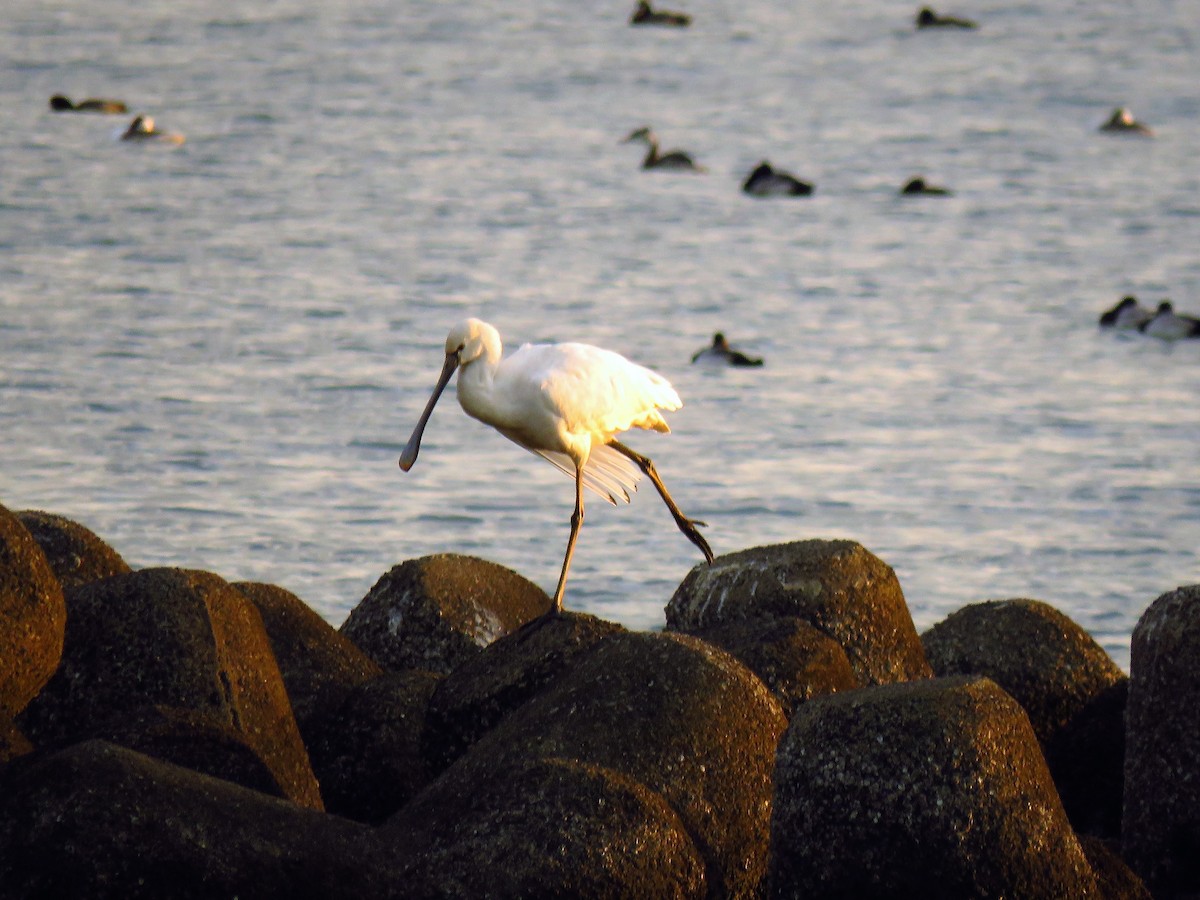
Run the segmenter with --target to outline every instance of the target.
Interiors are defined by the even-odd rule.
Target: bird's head
[[[399,465],[404,471],[408,471],[416,461],[424,429],[440,396],[456,371],[482,357],[498,361],[501,354],[501,342],[497,330],[487,323],[475,318],[468,318],[452,328],[445,341],[445,356],[442,369],[432,394],[400,458]]]
[[[655,138],[653,133],[649,127],[642,127],[631,132],[623,139],[623,143],[627,143],[642,142],[648,144],[655,143]]]
[[[496,347],[496,355],[499,355],[499,335],[495,328],[487,323],[475,318],[468,318],[453,327],[446,338],[445,351],[447,358],[454,356],[459,366],[467,365],[485,354],[491,345]]]

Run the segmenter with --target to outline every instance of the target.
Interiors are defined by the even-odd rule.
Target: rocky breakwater
[[[405,562],[383,575],[338,632],[282,587],[228,582],[214,574],[173,568],[133,570],[95,534],[61,516],[0,512],[0,898],[130,897],[1101,897],[1189,896],[1200,890],[1196,851],[1200,734],[1194,723],[1200,587],[1171,592],[1151,605],[1135,635],[1130,680],[1078,626],[1044,603],[1024,599],[972,604],[918,636],[892,569],[856,542],[813,540],[741,551],[692,570],[667,606],[667,632],[641,634],[581,613],[538,621],[550,599],[522,577],[482,560],[447,554]]]

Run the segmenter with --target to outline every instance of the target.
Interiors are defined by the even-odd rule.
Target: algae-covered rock
[[[320,796],[261,617],[245,595],[214,574],[192,570],[159,568],[145,569],[86,584],[70,592],[62,663],[54,677],[18,721],[38,746],[110,735],[114,726],[156,707],[185,710],[212,718],[215,723],[235,728],[268,766],[291,800],[320,809]]]
[[[958,677],[867,688],[812,699],[798,709],[779,750],[771,837],[770,896],[781,898],[840,897],[872,898],[921,897],[955,900],[966,897],[1077,898],[1096,895],[1095,877],[1065,815],[1026,714],[1017,703],[989,679]]]
[[[866,686],[929,677],[931,673],[893,568],[854,541],[807,540],[785,544],[758,547],[718,557],[712,564],[693,567],[675,593],[666,610],[668,628],[688,632],[752,619],[796,616],[841,644],[859,681]]]
[[[402,562],[380,578],[341,626],[340,632],[386,670],[420,669],[445,674],[480,652],[483,647],[550,609],[550,598],[537,586],[503,566],[470,556],[440,554]]]
[[[4,507],[0,507],[0,719],[12,718],[28,704],[51,677],[59,663],[64,639],[66,608],[62,589],[38,543],[18,518]]]

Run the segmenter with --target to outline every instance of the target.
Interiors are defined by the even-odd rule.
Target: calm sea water
[[[101,0],[67,5],[15,0],[0,29],[0,421],[5,447],[0,504],[61,512],[93,528],[136,566],[177,564],[289,587],[337,625],[383,572],[402,560],[443,550],[480,555],[554,589],[574,493],[570,480],[442,401],[416,468],[402,475],[395,461],[434,382],[447,329],[468,314],[491,320],[509,341],[581,340],[612,348],[665,374],[685,398],[670,435],[631,435],[689,514],[705,520],[716,552],[810,537],[857,539],[896,569],[919,629],[974,600],[1033,596],[1063,608],[1127,667],[1130,629],[1161,592],[1200,580],[1200,345],[1100,333],[1095,318],[1126,291],[1200,314],[1200,47],[1200,2],[965,3],[945,8],[981,20],[978,33],[914,33],[915,4],[687,0],[696,24],[686,31],[628,28],[629,4],[275,0],[222,11],[200,0]],[[659,625],[673,589],[699,557],[650,490],[626,509],[591,502],[566,602],[639,629]],[[51,115],[45,101],[55,93],[117,97],[189,139],[181,149],[118,143],[126,117]],[[701,176],[644,173],[622,135],[644,124],[709,167]],[[812,199],[757,201],[739,194],[738,181],[762,157],[818,185]],[[762,370],[701,370],[688,360],[718,329],[768,363]],[[1120,103],[1157,128],[1153,141],[1098,135],[1095,128]],[[956,190],[950,199],[897,199],[895,189],[915,173]]]

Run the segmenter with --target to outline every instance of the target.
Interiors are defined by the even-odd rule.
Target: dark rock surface
[[[286,786],[248,742],[246,736],[237,728],[219,721],[205,712],[171,707],[144,707],[106,722],[95,730],[94,737],[155,758],[280,798],[288,798]]]
[[[927,657],[937,676],[976,674],[991,678],[1023,706],[1044,749],[1062,799],[1076,828],[1107,837],[1119,837],[1124,757],[1123,697],[1127,677],[1097,642],[1084,629],[1050,605],[1030,598],[974,603],[955,612],[922,635]]]
[[[844,651],[838,643],[803,620],[791,616],[731,623],[690,632],[735,656],[764,682],[780,703],[786,716],[790,719],[796,707],[812,697],[861,686]]]
[[[417,669],[446,674],[498,638],[550,609],[550,598],[540,588],[509,569],[481,559],[453,554],[441,554],[405,561],[382,576],[344,622],[339,631],[387,671]]]
[[[13,759],[30,753],[34,748],[15,723],[8,719],[0,718],[0,768]]]
[[[328,812],[376,825],[398,810],[432,779],[421,749],[428,703],[442,676],[415,671],[385,674],[346,693],[341,702],[310,718],[305,740]]]
[[[1077,712],[1071,719],[1044,747],[1045,756],[1065,808],[1077,832],[1111,840],[1120,839],[1124,791],[1125,721],[1129,680],[1123,678],[1099,694]]]
[[[1018,704],[989,679],[960,677],[866,688],[813,699],[799,708],[779,749],[771,836],[770,897],[924,897],[951,900],[967,897],[1073,898],[1097,895],[1095,877],[1064,813],[1027,717]]]
[[[562,679],[504,719],[383,828],[399,846],[449,798],[480,790],[517,761],[560,758],[616,771],[661,795],[677,814],[704,861],[710,896],[751,896],[759,889],[764,873],[775,746],[787,723],[777,703],[762,683],[731,656],[698,639],[683,635],[627,633],[607,636],[565,673]]]
[[[435,690],[429,706],[425,740],[426,756],[434,773],[443,770],[484,734],[496,726],[502,719],[559,679],[586,651],[608,636],[626,631],[623,627],[586,614],[565,611],[553,619],[536,622],[498,639],[478,655],[456,668]]]
[[[1118,842],[1107,841],[1093,836],[1080,836],[1080,842],[1099,885],[1099,896],[1105,900],[1152,900],[1152,896],[1142,880],[1137,875],[1125,862],[1119,852]]]
[[[1133,679],[1126,679],[1077,625],[1036,600],[973,605],[918,639],[893,570],[852,541],[807,541],[734,553],[691,572],[668,606],[669,633],[637,633],[582,613],[533,622],[551,603],[541,589],[498,565],[452,554],[412,560],[385,573],[338,633],[288,590],[182,569],[129,570],[100,538],[60,515],[0,510],[0,898],[39,898],[744,897],[968,897],[1092,897],[1173,900],[1200,897],[1200,724],[1200,585],[1163,595],[1135,632]],[[939,672],[981,672],[992,677],[932,678],[924,646]]]
[[[389,858],[377,854],[370,828],[307,809],[101,741],[87,741],[27,764],[22,759],[0,773],[0,894],[7,900],[42,898],[132,898],[186,900],[281,897],[325,900],[402,897],[405,891],[393,879]]]
[[[99,579],[132,571],[130,567],[118,553],[88,528],[63,516],[42,511],[26,510],[15,513],[42,549],[63,589],[68,590]]]
[[[598,765],[553,757],[511,760],[483,781],[449,781],[436,793],[437,803],[419,804],[419,813],[389,827],[408,896],[419,898],[447,897],[578,898],[705,898],[704,863],[677,814],[661,796],[628,776]]]
[[[260,614],[283,679],[301,733],[306,735],[306,725],[310,717],[322,707],[337,704],[354,688],[383,674],[382,669],[294,594],[276,585],[236,581],[233,586],[248,597]]]
[[[1200,585],[1190,585],[1162,595],[1143,614],[1133,632],[1131,648],[1131,676],[1128,699],[1124,813],[1122,842],[1125,858],[1157,898],[1193,897],[1200,893]]]
[[[66,610],[63,592],[43,551],[28,530],[12,512],[0,506],[0,719],[12,718],[24,708],[52,676],[59,663],[64,638]]]
[[[321,809],[320,796],[261,617],[247,597],[214,574],[191,570],[158,568],[141,570],[91,583],[70,592],[65,643],[59,670],[17,722],[35,744],[59,744],[108,734],[114,726],[155,706],[187,710],[239,731],[295,802]]]
[[[1127,677],[1097,642],[1068,617],[1044,602],[1025,598],[974,603],[956,611],[921,636],[927,658],[937,676],[975,674],[990,677],[1023,706],[1040,741],[1047,743],[1081,710],[1103,692]]]
[[[867,686],[929,677],[931,673],[894,570],[855,541],[811,540],[753,548],[718,557],[711,565],[699,565],[692,569],[674,594],[666,610],[668,628],[688,632],[757,618],[798,617],[842,645],[859,682]]]

